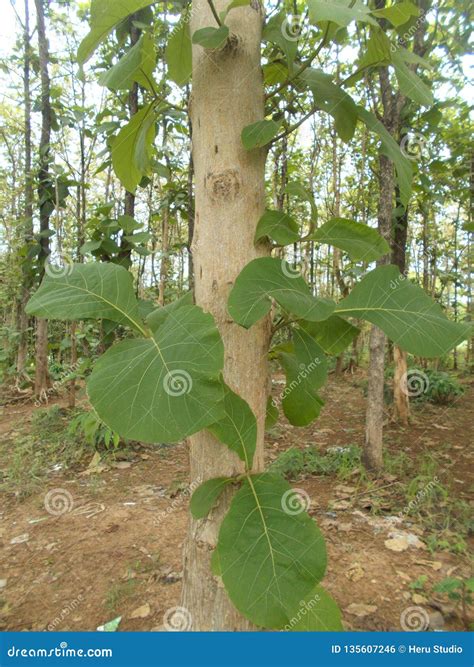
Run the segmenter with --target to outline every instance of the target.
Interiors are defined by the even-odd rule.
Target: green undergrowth
[[[46,408],[37,409],[33,414],[30,422],[26,421],[21,430],[16,431],[13,437],[3,443],[4,449],[2,457],[4,464],[1,471],[0,489],[19,498],[26,497],[42,486],[51,474],[73,468],[79,465],[85,465],[95,452],[99,452],[102,457],[112,456],[119,448],[122,452],[127,449],[127,444],[110,431],[92,412],[79,409],[69,410],[56,405]]]

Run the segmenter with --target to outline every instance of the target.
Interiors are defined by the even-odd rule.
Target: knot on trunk
[[[234,169],[227,169],[219,172],[209,172],[206,178],[206,188],[212,201],[217,202],[227,202],[235,200],[239,194],[241,187],[240,177],[238,171]]]

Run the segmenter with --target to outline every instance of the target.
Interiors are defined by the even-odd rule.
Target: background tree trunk
[[[24,171],[25,175],[24,188],[24,238],[25,244],[31,243],[33,236],[33,197],[32,160],[31,115],[30,70],[31,53],[30,36],[29,7],[28,0],[25,0],[24,5],[25,19],[24,26],[24,57],[23,80],[24,108]],[[24,376],[28,352],[28,317],[25,311],[26,304],[29,298],[32,281],[32,272],[28,262],[22,261],[22,285],[20,299],[18,306],[19,341],[18,345],[16,368],[19,381]]]
[[[384,386],[385,346],[386,338],[384,332],[376,326],[372,326],[369,340],[370,357],[368,373],[368,386],[365,441],[363,456],[364,465],[371,470],[380,470],[383,466],[383,432],[384,410]],[[392,204],[394,179],[393,178],[393,164],[385,155],[381,155],[379,160],[380,172],[380,193],[378,217],[378,223],[379,233],[389,240],[391,229]],[[377,261],[377,265],[382,265],[388,262],[386,256]]]
[[[42,120],[39,150],[38,194],[39,202],[40,231],[42,235],[40,240],[41,250],[39,256],[39,262],[45,264],[50,253],[48,236],[51,200],[51,191],[52,185],[49,172],[51,132],[51,116],[50,81],[48,68],[49,62],[49,48],[46,33],[43,0],[35,0],[35,4],[37,16],[37,24],[41,86],[41,106]],[[43,397],[49,385],[48,362],[48,324],[46,319],[38,319],[36,331],[36,363],[34,392],[37,397]],[[44,267],[41,272],[41,278],[44,272]]]
[[[406,427],[408,424],[410,412],[409,405],[409,397],[407,385],[407,353],[398,346],[394,344],[393,348],[394,360],[394,376],[393,391],[394,395],[393,412],[393,419]],[[406,207],[401,215],[398,216],[395,222],[392,240],[392,263],[398,267],[401,274],[405,276],[406,266],[406,248],[408,228],[408,207]],[[397,196],[397,211],[400,204],[398,194],[398,188],[396,188]]]
[[[267,317],[247,331],[233,322],[227,312],[227,298],[234,281],[245,265],[254,258],[269,253],[266,245],[256,248],[253,241],[257,222],[264,209],[264,174],[265,154],[263,150],[244,151],[240,137],[243,127],[263,118],[263,90],[260,57],[262,15],[259,6],[254,3],[251,7],[237,8],[230,13],[227,20],[231,33],[229,43],[214,53],[193,44],[193,91],[191,101],[191,113],[193,132],[193,158],[195,173],[195,224],[192,248],[194,261],[196,303],[213,314],[223,338],[225,349],[224,377],[229,386],[248,402],[257,417],[258,436],[254,467],[261,471],[264,462],[263,446],[268,370],[267,363],[270,329],[270,322]],[[249,623],[236,611],[219,582],[211,573],[210,564],[212,551],[216,544],[219,526],[230,499],[230,490],[207,520],[191,521],[185,554],[183,604],[191,614],[193,630],[241,630],[249,628]],[[231,475],[243,470],[240,460],[205,430],[190,438],[191,481],[195,482],[222,475]],[[191,32],[215,23],[206,0],[194,0]],[[229,2],[219,1],[216,10],[221,11]]]

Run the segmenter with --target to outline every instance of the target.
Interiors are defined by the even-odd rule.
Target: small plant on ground
[[[468,613],[468,607],[473,605],[474,583],[474,578],[447,577],[433,586],[433,592],[445,595],[460,608],[460,614],[466,629],[471,629],[473,624],[469,622]]]

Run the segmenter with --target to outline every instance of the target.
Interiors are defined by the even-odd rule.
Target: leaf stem
[[[210,8],[215,19],[219,26],[221,26],[223,25],[221,20],[214,5],[213,0],[207,0]]]

